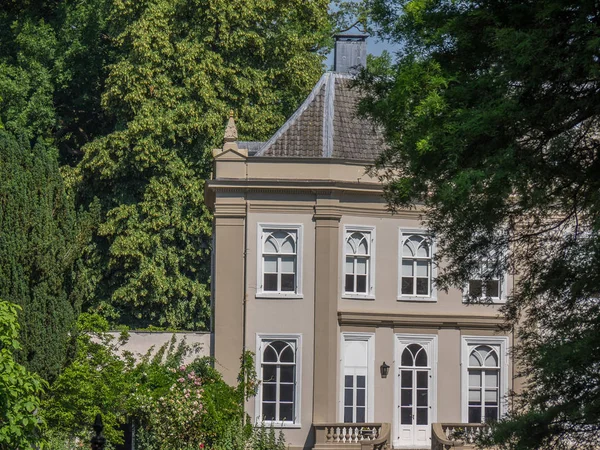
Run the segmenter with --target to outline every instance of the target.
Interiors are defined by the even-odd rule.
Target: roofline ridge
[[[335,74],[332,76],[328,77],[325,87],[325,95],[323,111],[323,124],[322,128],[323,132],[322,157],[327,158],[331,157],[333,152],[334,116],[335,102],[334,104],[335,96],[335,79],[337,78]]]
[[[292,115],[263,146],[254,156],[264,156],[264,154],[295,122],[304,112],[313,101],[316,96],[325,82],[331,78],[332,72],[325,72],[314,87],[309,95],[296,111]]]
[[[337,78],[349,79],[353,79],[357,77],[356,76],[352,74],[345,72],[339,72],[331,71],[333,72],[329,72]]]

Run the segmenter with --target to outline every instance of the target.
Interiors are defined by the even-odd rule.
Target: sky
[[[385,49],[394,57],[394,50],[398,47],[387,42],[381,41],[374,37],[368,37],[367,40],[367,53],[372,55],[379,56]],[[334,53],[332,49],[328,56],[326,60],[326,66],[328,70],[332,68],[333,64],[333,57]],[[331,2],[330,5],[331,10],[337,10],[335,3]],[[355,32],[361,32],[360,30],[353,29],[348,32],[350,33]]]

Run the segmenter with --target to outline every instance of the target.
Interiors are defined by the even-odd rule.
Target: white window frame
[[[374,226],[352,225],[345,225],[343,229],[342,242],[342,257],[341,266],[342,270],[341,285],[342,298],[348,299],[375,300],[375,281],[376,259],[376,230]],[[346,242],[348,235],[355,232],[362,233],[368,233],[370,237],[368,262],[367,267],[367,282],[368,284],[366,293],[354,293],[345,291],[346,265]]]
[[[399,228],[398,255],[398,272],[397,301],[437,302],[437,290],[433,281],[437,276],[437,268],[434,262],[434,256],[436,252],[436,240],[426,231],[422,229]],[[430,292],[428,296],[416,295],[406,295],[402,294],[402,272],[403,250],[404,243],[407,238],[415,235],[430,239],[431,244],[430,253],[430,282],[429,290]]]
[[[276,340],[289,341],[294,341],[296,346],[296,362],[295,377],[296,381],[294,394],[296,401],[294,407],[295,421],[283,421],[263,420],[262,413],[262,385],[259,383],[257,394],[254,399],[255,405],[255,424],[259,426],[263,425],[276,428],[301,428],[301,414],[302,372],[302,334],[258,333],[256,336],[256,351],[255,366],[258,379],[262,381],[262,376],[263,342]]]
[[[342,332],[340,338],[340,367],[338,413],[338,423],[344,423],[344,398],[345,378],[344,343],[347,341],[367,341],[367,382],[366,386],[367,390],[366,394],[367,398],[366,405],[366,422],[374,422],[375,362],[375,334],[364,332]]]
[[[504,336],[471,336],[463,335],[461,349],[461,418],[463,423],[468,423],[468,396],[469,388],[468,373],[470,348],[480,345],[499,346],[499,374],[500,378],[499,383],[499,411],[498,418],[499,420],[506,415],[508,408],[508,402],[507,395],[509,391],[508,343],[509,343],[508,337]]]
[[[303,298],[302,289],[302,265],[303,243],[303,224],[270,223],[257,223],[257,279],[256,298],[276,298],[299,299]],[[263,291],[264,276],[263,272],[264,266],[264,261],[263,234],[270,231],[294,231],[297,237],[296,244],[296,287],[295,291]]]
[[[487,297],[483,295],[479,297],[477,297],[476,301],[478,300],[483,302],[487,301],[491,301],[492,304],[501,304],[506,302],[507,298],[508,281],[507,279],[508,277],[506,273],[503,273],[499,278],[499,297]],[[482,294],[484,290],[483,282],[484,280],[480,277],[474,276],[469,278],[469,280],[463,288],[463,303],[467,303],[470,301],[468,296],[469,292],[469,284],[471,280],[482,280]]]

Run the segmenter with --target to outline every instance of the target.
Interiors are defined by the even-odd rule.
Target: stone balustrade
[[[444,450],[453,449],[457,450],[464,449],[473,449],[479,437],[483,434],[487,433],[489,429],[486,424],[444,423],[434,423],[432,426],[432,450]]]
[[[335,449],[340,450],[382,450],[389,447],[390,424],[384,423],[328,423],[324,424],[314,424],[315,434],[315,450]]]

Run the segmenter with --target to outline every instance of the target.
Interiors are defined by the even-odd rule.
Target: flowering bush
[[[197,450],[201,449],[222,450],[244,450],[252,434],[251,424],[244,425],[243,396],[243,387],[233,388],[225,383],[218,372],[211,366],[209,358],[201,358],[188,365],[179,365],[174,368],[168,360],[157,366],[155,361],[142,366],[143,372],[140,376],[141,383],[136,390],[136,407],[130,409],[136,418],[136,447],[145,450]]]
[[[188,369],[184,364],[177,369],[169,368],[170,373],[176,374],[176,378],[165,395],[149,399],[148,403],[142,407],[147,413],[147,429],[153,433],[155,439],[161,443],[161,448],[165,450],[179,450],[183,447],[194,449],[203,448],[204,437],[202,427],[202,417],[204,410],[202,402],[203,391],[201,378],[192,370]]]
[[[78,336],[78,350],[74,360],[63,372],[54,384],[42,409],[52,429],[47,437],[52,449],[73,450],[89,440],[93,418],[97,412],[101,412],[105,425],[104,433],[108,440],[107,446],[123,443],[123,430],[119,427],[127,420],[134,426],[136,449],[145,450],[245,450],[253,446],[258,450],[283,450],[282,440],[263,433],[253,438],[255,432],[244,410],[244,402],[256,394],[257,382],[252,353],[245,353],[241,359],[242,365],[237,387],[229,386],[211,364],[210,358],[198,358],[186,366],[182,361],[194,351],[183,342],[172,341],[158,350],[154,355],[150,352],[136,363],[130,356],[118,356],[117,345],[104,333],[105,323],[98,324],[94,317],[81,315],[86,320],[79,328],[89,331]]]

